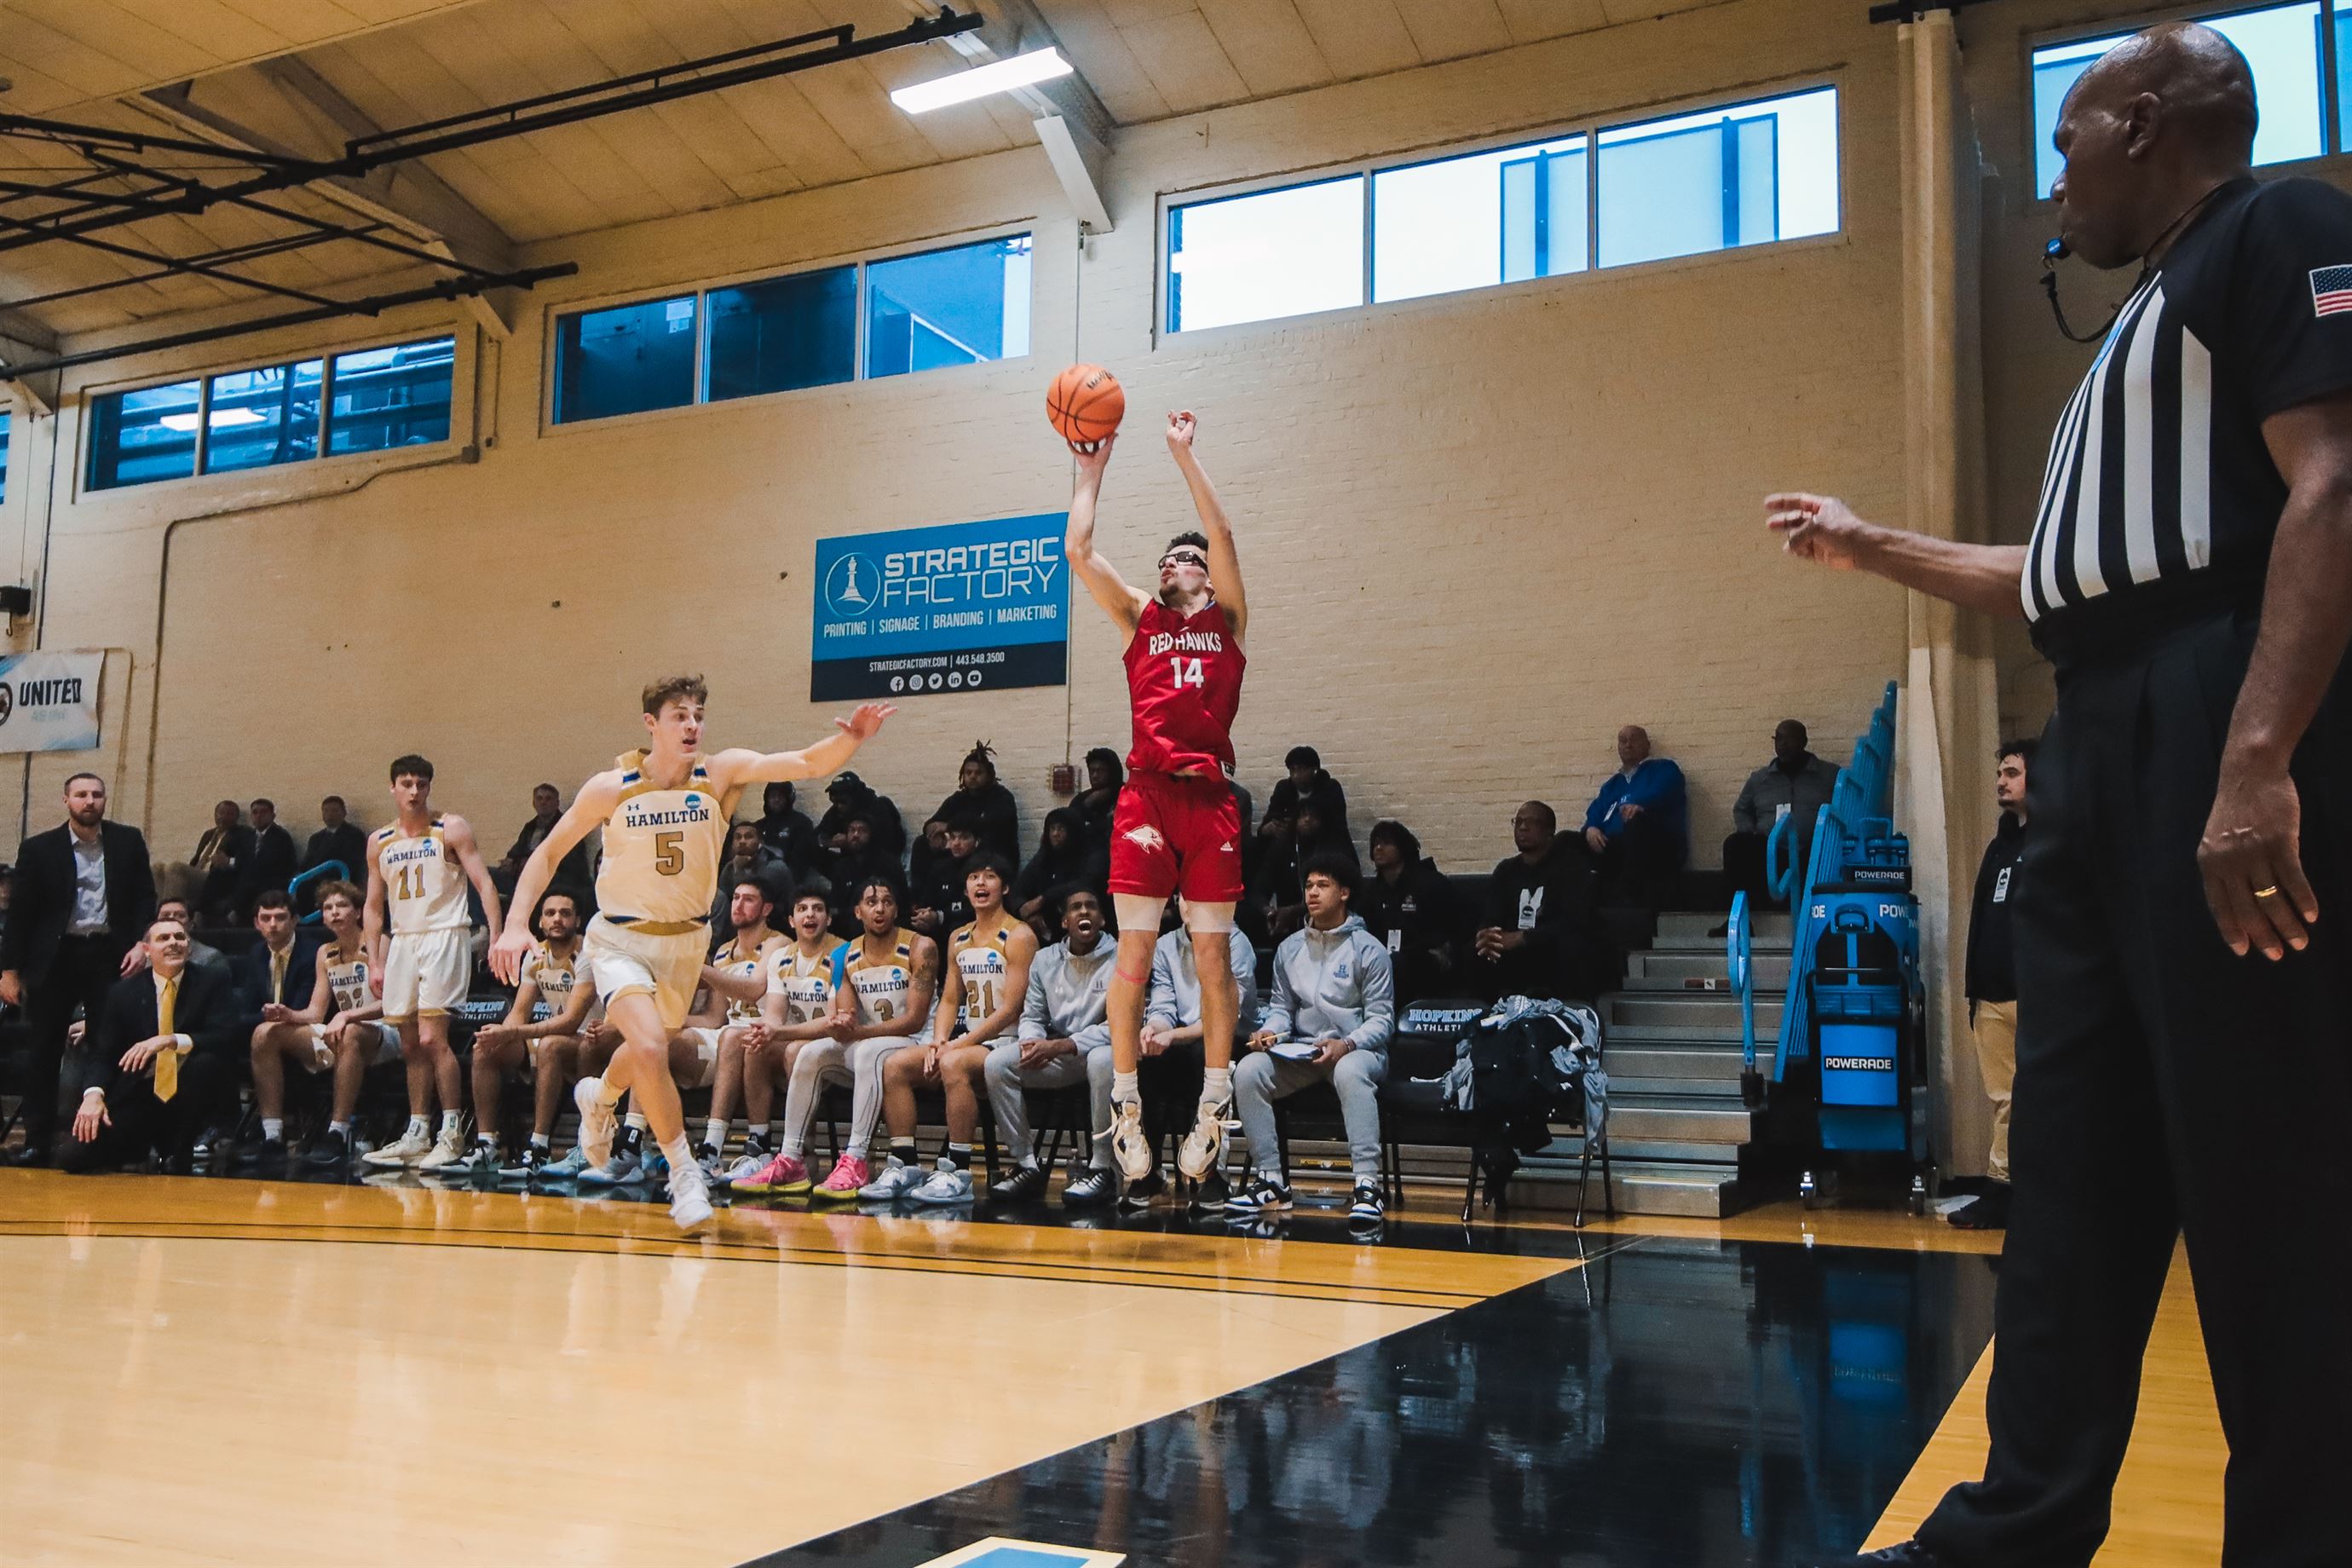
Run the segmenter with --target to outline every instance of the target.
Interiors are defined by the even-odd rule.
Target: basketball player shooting
[[[1198,421],[1190,411],[1169,415],[1165,439],[1192,497],[1202,529],[1172,539],[1159,561],[1157,595],[1131,586],[1094,547],[1097,504],[1116,436],[1074,447],[1077,468],[1065,546],[1068,563],[1121,633],[1131,702],[1132,748],[1114,818],[1109,880],[1119,930],[1116,970],[1108,998],[1114,1061],[1112,1148],[1128,1181],[1141,1181],[1154,1171],[1154,1149],[1143,1128],[1138,1075],[1146,992],[1160,915],[1170,895],[1180,893],[1201,979],[1205,1074],[1195,1123],[1180,1146],[1179,1171],[1197,1182],[1214,1166],[1222,1148],[1240,997],[1228,957],[1234,910],[1244,892],[1239,808],[1229,784],[1235,765],[1231,732],[1244,674],[1245,597],[1230,521],[1193,450]]]
[[[830,735],[802,751],[767,753],[738,749],[705,757],[699,751],[708,690],[698,676],[657,680],[643,693],[646,744],[590,779],[520,871],[505,928],[490,952],[491,968],[502,983],[512,985],[533,942],[528,919],[566,852],[601,825],[604,854],[596,882],[599,911],[588,928],[582,952],[607,1013],[625,1041],[601,1078],[583,1078],[575,1087],[581,1144],[592,1167],[609,1158],[621,1095],[633,1092],[668,1162],[672,1217],[684,1230],[695,1230],[712,1217],[706,1177],[686,1140],[680,1100],[669,1071],[669,1040],[685,1021],[701,978],[709,943],[708,923],[735,804],[747,785],[824,776],[839,771],[896,710],[888,704],[862,705]]]

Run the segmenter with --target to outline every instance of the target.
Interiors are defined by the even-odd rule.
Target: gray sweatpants
[[[1096,1169],[1110,1169],[1109,1132],[1112,1121],[1112,1048],[1108,1045],[1055,1058],[1043,1067],[1024,1071],[1019,1065],[1021,1045],[1007,1041],[992,1048],[985,1065],[985,1081],[995,1122],[1015,1163],[1029,1164],[1033,1159],[1034,1142],[1027,1120],[1024,1089],[1059,1089],[1085,1080],[1090,1089],[1092,1163]]]
[[[1275,1177],[1280,1171],[1279,1142],[1272,1103],[1321,1080],[1333,1083],[1342,1111],[1355,1178],[1378,1183],[1381,1171],[1381,1122],[1377,1094],[1387,1070],[1384,1054],[1353,1049],[1328,1068],[1255,1050],[1234,1065],[1234,1077],[1235,1107],[1247,1137],[1251,1164],[1258,1173]]]
[[[788,1079],[781,1152],[801,1158],[824,1086],[847,1085],[852,1090],[851,1125],[844,1152],[864,1157],[883,1109],[882,1068],[888,1055],[917,1045],[911,1037],[880,1037],[845,1044],[829,1038],[806,1042],[796,1055]]]

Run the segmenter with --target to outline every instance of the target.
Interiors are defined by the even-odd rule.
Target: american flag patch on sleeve
[[[2315,316],[2322,317],[2339,312],[2352,312],[2352,265],[2338,265],[2314,269],[2309,272]]]

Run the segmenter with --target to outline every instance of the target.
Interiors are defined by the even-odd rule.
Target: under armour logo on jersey
[[[1122,835],[1128,841],[1147,851],[1158,850],[1165,847],[1165,840],[1157,829],[1148,826],[1139,826]]]

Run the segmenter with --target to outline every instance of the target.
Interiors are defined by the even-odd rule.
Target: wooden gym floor
[[[1040,1210],[1032,1225],[739,1206],[699,1240],[677,1238],[658,1205],[436,1188],[5,1173],[0,1188],[0,1564],[415,1563],[919,1564],[990,1536],[1125,1552],[1134,1563],[1569,1563],[1801,1568],[1818,1552],[1891,1541],[1980,1460],[1995,1238],[1898,1215],[1769,1208],[1723,1222],[1391,1224],[1378,1245],[1353,1243],[1333,1215],[1302,1211],[1272,1240],[1168,1213],[1080,1226]],[[2177,1270],[2158,1326],[2106,1568],[2182,1568],[2218,1561],[2221,1448],[2185,1270]],[[1444,1194],[1429,1193],[1405,1213],[1444,1216]]]

